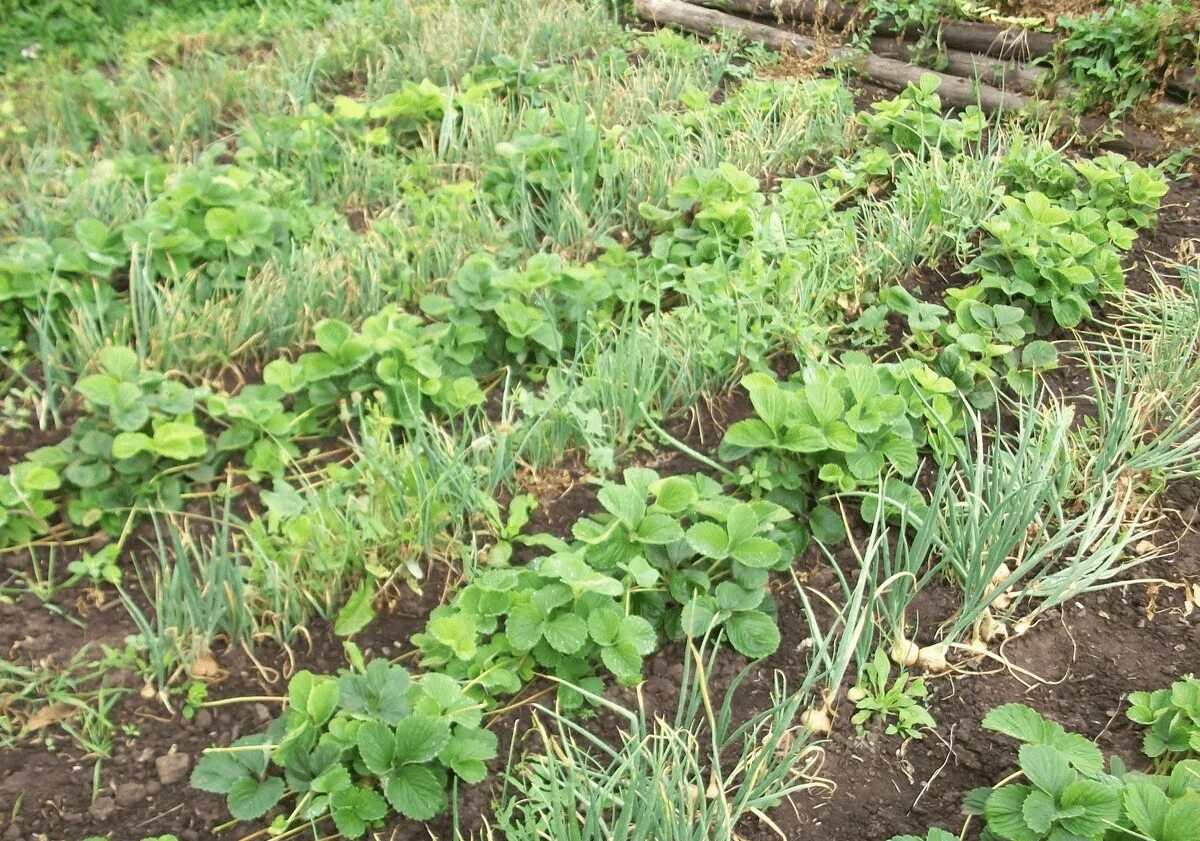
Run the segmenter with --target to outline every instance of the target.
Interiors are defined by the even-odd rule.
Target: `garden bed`
[[[857,52],[749,18],[780,6],[735,2],[736,17],[669,0],[604,7],[309,1],[284,14],[233,1],[165,7],[137,23],[93,8],[96,43],[61,28],[14,52],[34,23],[0,24],[0,346],[7,369],[0,398],[0,839],[511,838],[879,839],[961,828],[967,793],[1009,783],[1028,754],[983,719],[998,706],[1020,702],[1138,770],[1188,769],[1200,747],[1183,745],[1150,762],[1128,713],[1131,693],[1166,688],[1200,663],[1200,315],[1200,189],[1177,136],[1155,125],[1142,160],[1045,143],[1059,124],[1000,86],[989,108],[972,81]],[[706,39],[628,25],[681,7]],[[903,697],[880,711],[869,681],[881,670]],[[724,36],[729,25],[784,54]],[[1181,74],[1155,66],[1162,93]]]

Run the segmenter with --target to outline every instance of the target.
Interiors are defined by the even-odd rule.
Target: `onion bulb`
[[[867,697],[867,691],[861,687],[856,685],[848,690],[846,696],[851,703],[857,704]]]
[[[979,627],[979,637],[985,643],[990,643],[999,637],[1007,637],[1009,633],[1007,626],[1002,622],[995,619],[989,611],[984,613],[981,619]]]
[[[800,724],[804,727],[811,733],[815,735],[827,735],[832,730],[832,722],[828,711],[823,707],[809,709],[800,715]]]
[[[980,637],[975,637],[968,642],[963,646],[978,656],[985,656],[988,652],[988,646]]]
[[[994,587],[999,587],[1005,583],[1012,574],[1006,562],[1002,562],[997,569],[991,579],[991,585]]]
[[[938,643],[919,648],[916,664],[928,673],[939,674],[948,671],[950,666],[946,658],[948,651],[948,645],[944,643]]]
[[[915,643],[907,639],[902,636],[898,636],[893,645],[890,652],[891,659],[897,664],[904,667],[910,667],[916,664],[918,660],[920,649]]]

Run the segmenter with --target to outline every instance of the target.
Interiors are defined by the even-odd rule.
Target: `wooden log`
[[[945,62],[943,69],[947,74],[969,78],[976,78],[985,84],[1002,89],[1026,93],[1032,93],[1046,86],[1051,75],[1048,69],[1009,60],[999,59],[958,50],[946,49],[940,56]],[[902,61],[919,61],[922,57],[918,50],[893,38],[878,36],[871,39],[871,50],[876,54]]]
[[[1200,100],[1200,75],[1189,78],[1177,79],[1171,80],[1168,84],[1168,90],[1174,95],[1184,102],[1189,102],[1193,100]]]
[[[949,48],[997,57],[1024,60],[1048,55],[1054,48],[1061,36],[1055,33],[1046,33],[982,22],[942,21],[940,27],[942,43]],[[692,0],[697,3],[730,12],[773,18],[782,22],[820,24],[845,29],[861,17],[858,7],[833,0]],[[918,28],[910,27],[903,33],[883,28],[877,34],[886,35],[902,34],[915,39],[922,34]]]
[[[994,57],[1024,60],[1046,56],[1053,51],[1061,36],[1055,33],[1048,33],[984,23],[950,21],[942,23],[941,32],[942,42],[949,47],[967,52],[982,53]]]
[[[924,75],[932,74],[939,78],[938,94],[946,105],[961,109],[975,104],[988,114],[1018,110],[1027,104],[1026,98],[1017,94],[1005,92],[986,84],[977,84],[965,78],[921,68],[905,62],[846,47],[833,47],[823,52],[830,57],[850,65],[879,85],[902,92],[910,83],[917,84]],[[823,49],[815,40],[806,36],[677,0],[634,0],[638,15],[651,22],[673,26],[705,35],[729,32],[763,43],[766,48],[808,58]]]
[[[782,22],[797,22],[822,25],[839,30],[849,28],[859,16],[858,8],[853,5],[840,3],[835,0],[694,0],[695,4],[734,13],[775,19]]]

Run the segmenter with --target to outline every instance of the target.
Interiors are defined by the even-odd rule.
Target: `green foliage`
[[[1168,688],[1149,692],[1135,692],[1130,695],[1130,708],[1126,713],[1130,720],[1148,728],[1143,745],[1144,754],[1160,763],[1172,763],[1182,758],[1200,756],[1200,679],[1188,675]]]
[[[962,18],[965,4],[960,0],[918,0],[914,2],[897,2],[897,0],[870,0],[868,7],[871,11],[872,23],[886,26],[887,30],[902,31],[913,28],[923,31],[931,29],[936,31],[943,20]]]
[[[925,837],[909,835],[894,836],[890,841],[957,841],[958,836],[936,827],[930,829]]]
[[[117,587],[121,582],[123,575],[118,562],[119,544],[111,542],[96,552],[84,552],[81,558],[68,564],[68,569],[72,574],[67,584],[86,578],[96,585],[104,582]]]
[[[1112,223],[1136,230],[1151,227],[1168,188],[1161,168],[1147,168],[1113,151],[1094,158],[1069,158],[1047,144],[1021,141],[1006,153],[1003,162],[1003,181],[1009,192],[1018,197],[1039,191],[1055,204],[1072,211],[1089,208],[1099,213],[1106,228]],[[1123,243],[1128,236],[1114,229],[1113,243]]]
[[[979,256],[963,270],[979,276],[983,294],[969,289],[963,293],[979,301],[1020,306],[1034,319],[1034,327],[1043,332],[1052,324],[1071,329],[1091,317],[1093,306],[1124,291],[1124,277],[1120,263],[1121,253],[1132,246],[1138,229],[1152,224],[1167,186],[1159,171],[1146,169],[1113,152],[1093,160],[1069,161],[1048,146],[1019,144],[1005,159],[1005,179],[1012,194],[1004,198],[1005,210],[982,226],[990,236],[981,243]]]
[[[1071,733],[1022,704],[1008,704],[991,711],[983,720],[983,726],[1019,741],[1018,763],[1023,782],[1009,782],[991,789],[976,789],[965,798],[963,812],[981,818],[985,825],[981,838],[993,841],[1064,841],[1071,838],[1092,841],[1184,841],[1193,837],[1200,822],[1200,762],[1177,755],[1171,764],[1161,765],[1157,774],[1129,771],[1117,757],[1110,759],[1107,773],[1103,755],[1094,744],[1079,734]],[[1146,745],[1153,751],[1161,746],[1151,735],[1172,703],[1172,694],[1179,689],[1181,703],[1194,705],[1196,680],[1186,677],[1169,690],[1131,695],[1130,718],[1153,728]],[[891,841],[905,841],[911,836],[898,836]]]
[[[987,121],[975,105],[964,110],[960,118],[944,118],[940,97],[936,92],[940,84],[939,78],[932,74],[924,74],[917,85],[909,83],[901,94],[891,99],[873,103],[869,112],[859,112],[858,121],[867,131],[868,138],[891,154],[906,153],[922,156],[938,151],[949,153],[961,153],[968,143],[979,141]]]
[[[564,361],[574,354],[576,341],[585,328],[599,328],[612,318],[618,295],[629,293],[629,277],[616,266],[612,271],[601,261],[588,264],[569,264],[557,255],[544,254],[533,257],[522,270],[501,271],[490,256],[474,255],[449,281],[446,295],[426,295],[420,303],[424,313],[439,320],[447,355],[468,369],[478,369],[481,361],[500,366],[511,363],[542,366]]]
[[[437,673],[411,679],[407,671],[380,658],[364,664],[360,653],[350,648],[353,666],[335,678],[300,671],[289,682],[287,712],[262,734],[241,738],[232,747],[211,749],[199,760],[190,780],[194,787],[226,796],[230,815],[240,820],[258,819],[286,797],[297,799],[290,817],[276,819],[272,829],[283,832],[296,820],[309,821],[330,815],[340,834],[357,839],[393,811],[413,820],[428,820],[446,809],[446,788],[453,777],[477,783],[486,775],[486,762],[496,756],[497,738],[481,726],[481,708],[470,700],[456,681]]]
[[[326,417],[336,412],[337,403],[358,394],[379,395],[386,412],[400,425],[410,425],[424,412],[428,405],[451,414],[483,402],[483,396],[474,378],[467,375],[466,365],[441,348],[442,341],[463,342],[451,325],[431,325],[395,306],[387,306],[365,320],[358,331],[336,318],[324,320],[315,327],[316,350],[301,355],[294,363],[282,358],[273,360],[263,370],[264,383],[279,390],[275,394],[293,396],[293,409],[299,413],[314,411]]]
[[[1116,223],[1105,225],[1101,213],[1090,208],[1071,210],[1054,204],[1044,195],[1034,191],[1020,198],[1006,197],[1004,212],[983,226],[991,237],[982,244],[980,256],[963,270],[978,275],[985,290],[993,290],[1002,299],[1022,305],[1039,318],[1048,316],[1061,327],[1073,328],[1091,316],[1091,306],[1106,297],[1119,295],[1124,290],[1124,278],[1115,244],[1132,245],[1133,232]]]
[[[1057,367],[1057,351],[1049,342],[1029,339],[1034,330],[1032,320],[1022,308],[1004,304],[984,303],[985,290],[981,285],[948,290],[946,302],[954,305],[952,320],[944,307],[920,301],[901,286],[889,288],[881,297],[882,305],[906,318],[912,352],[953,383],[975,408],[986,408],[995,402],[996,378],[1000,377],[1018,395],[1032,394],[1035,374]]]
[[[0,527],[10,529],[18,541],[43,532],[65,495],[67,513],[72,523],[86,527],[98,525],[115,535],[125,526],[125,512],[141,505],[161,505],[174,510],[180,507],[186,478],[177,467],[182,466],[197,479],[204,479],[205,469],[193,466],[208,452],[208,444],[194,412],[198,392],[155,372],[143,370],[135,353],[124,347],[107,347],[98,356],[100,372],[84,377],[76,386],[89,412],[74,425],[70,438],[57,446],[42,448],[14,467],[0,487]]]
[[[595,671],[600,665],[623,684],[641,681],[643,658],[657,650],[661,637],[702,636],[720,626],[735,649],[751,659],[767,656],[778,647],[780,636],[773,619],[775,607],[766,589],[768,571],[789,565],[793,549],[779,527],[787,522],[788,513],[768,502],[745,504],[723,494],[718,484],[702,475],[661,477],[647,468],[629,468],[622,484],[605,484],[597,494],[603,513],[576,521],[571,544],[545,535],[523,538],[524,543],[550,550],[516,569],[501,565],[482,571],[445,606],[434,610],[424,632],[413,637],[423,654],[422,665],[471,682],[482,699],[515,693],[540,670],[598,694],[603,686]],[[567,709],[580,707],[584,699],[573,687],[561,686],[558,701]]]
[[[200,269],[213,285],[201,287],[201,292],[227,290],[246,277],[275,253],[288,236],[292,217],[274,205],[276,200],[269,191],[256,183],[269,175],[240,167],[206,163],[200,166],[182,170],[165,176],[157,195],[140,218],[121,227],[120,234],[129,249],[139,248],[150,258],[155,274],[163,278],[179,279],[192,269]]]
[[[724,839],[736,837],[746,818],[776,808],[792,794],[819,788],[805,760],[814,750],[808,733],[795,723],[819,678],[811,671],[795,690],[778,671],[765,699],[755,697],[763,688],[750,689],[749,666],[733,675],[727,686],[712,679],[718,647],[700,644],[685,654],[677,703],[672,711],[639,692],[636,707],[628,709],[605,699],[598,701],[624,735],[611,744],[601,741],[571,714],[544,707],[536,709],[524,757],[506,768],[494,817],[496,829],[509,839],[570,838],[576,841],[690,839]]]
[[[0,478],[0,538],[6,546],[18,546],[49,531],[50,522],[58,507],[52,495],[63,486],[62,472],[66,465],[66,458],[61,449],[56,447],[44,447],[31,451],[23,461],[13,465],[9,473]]]
[[[128,308],[114,287],[119,275],[140,272],[146,281],[193,284],[193,294],[202,298],[239,289],[244,280],[283,252],[297,221],[278,198],[290,185],[276,172],[216,163],[226,151],[222,145],[208,148],[193,165],[174,168],[151,156],[127,156],[105,162],[94,177],[114,191],[144,188],[153,199],[132,218],[113,223],[86,216],[55,222],[62,232],[51,238],[22,237],[0,251],[0,349],[13,349],[19,340],[31,338],[30,323],[47,322],[58,327],[70,307],[96,308],[111,322]]]
[[[79,282],[90,277],[108,278],[117,266],[128,265],[128,255],[118,235],[98,220],[85,218],[74,222],[72,235],[62,235],[50,241],[31,237],[22,237],[0,250],[0,351],[15,351],[23,340],[30,338],[30,323],[44,313],[51,319],[59,319],[71,293],[78,295],[75,302],[114,311],[121,309],[113,289],[106,284],[92,286]]]
[[[891,663],[885,651],[878,648],[871,662],[864,667],[859,683],[849,691],[848,696],[856,704],[856,712],[851,719],[862,736],[870,720],[877,718],[883,723],[886,735],[897,735],[905,739],[922,739],[922,730],[936,728],[936,723],[925,706],[928,693],[923,678],[911,678],[903,668],[891,682]]]
[[[639,207],[640,214],[658,231],[670,232],[656,236],[652,243],[652,254],[677,265],[701,265],[720,260],[723,256],[738,253],[755,230],[757,218],[756,210],[766,204],[765,196],[760,192],[758,180],[726,163],[716,169],[698,172],[680,179],[671,189],[664,209],[645,203]]]
[[[954,391],[954,384],[913,360],[911,364],[875,364],[861,354],[846,353],[840,363],[812,364],[803,370],[796,381],[782,383],[765,374],[752,374],[743,380],[756,416],[730,426],[719,446],[723,459],[749,458],[741,470],[742,482],[794,512],[807,512],[826,494],[876,486],[881,475],[892,472],[907,478],[914,474],[918,465],[918,447],[926,441],[925,421],[927,412],[948,419],[954,413],[945,395]]]
[[[1123,114],[1151,95],[1161,91],[1171,80],[1194,78],[1200,58],[1195,20],[1196,8],[1190,0],[1147,0],[1140,2],[1118,1],[1085,17],[1063,16],[1058,23],[1067,33],[1058,60],[1063,73],[1077,86],[1076,106],[1082,110],[1104,104],[1114,116]]]
[[[22,0],[6,0],[0,7],[3,23],[0,27],[0,67],[21,63],[23,50],[33,60],[46,50],[54,60],[61,61],[68,57],[93,62],[103,60],[121,33],[142,21],[157,9],[194,8],[198,5],[194,0],[169,0],[165,3],[148,0],[51,0],[47,2],[29,3]],[[253,4],[248,0],[205,0],[203,5],[210,8],[234,8]],[[27,50],[37,44],[32,56]]]

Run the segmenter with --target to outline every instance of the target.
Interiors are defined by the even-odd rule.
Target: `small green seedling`
[[[903,668],[889,686],[891,663],[883,649],[878,649],[871,663],[864,668],[862,681],[848,691],[847,696],[856,706],[857,710],[851,720],[862,735],[868,721],[877,717],[884,723],[886,735],[898,735],[904,738],[923,739],[922,730],[936,728],[936,723],[924,705],[929,693],[922,678],[911,679]]]

